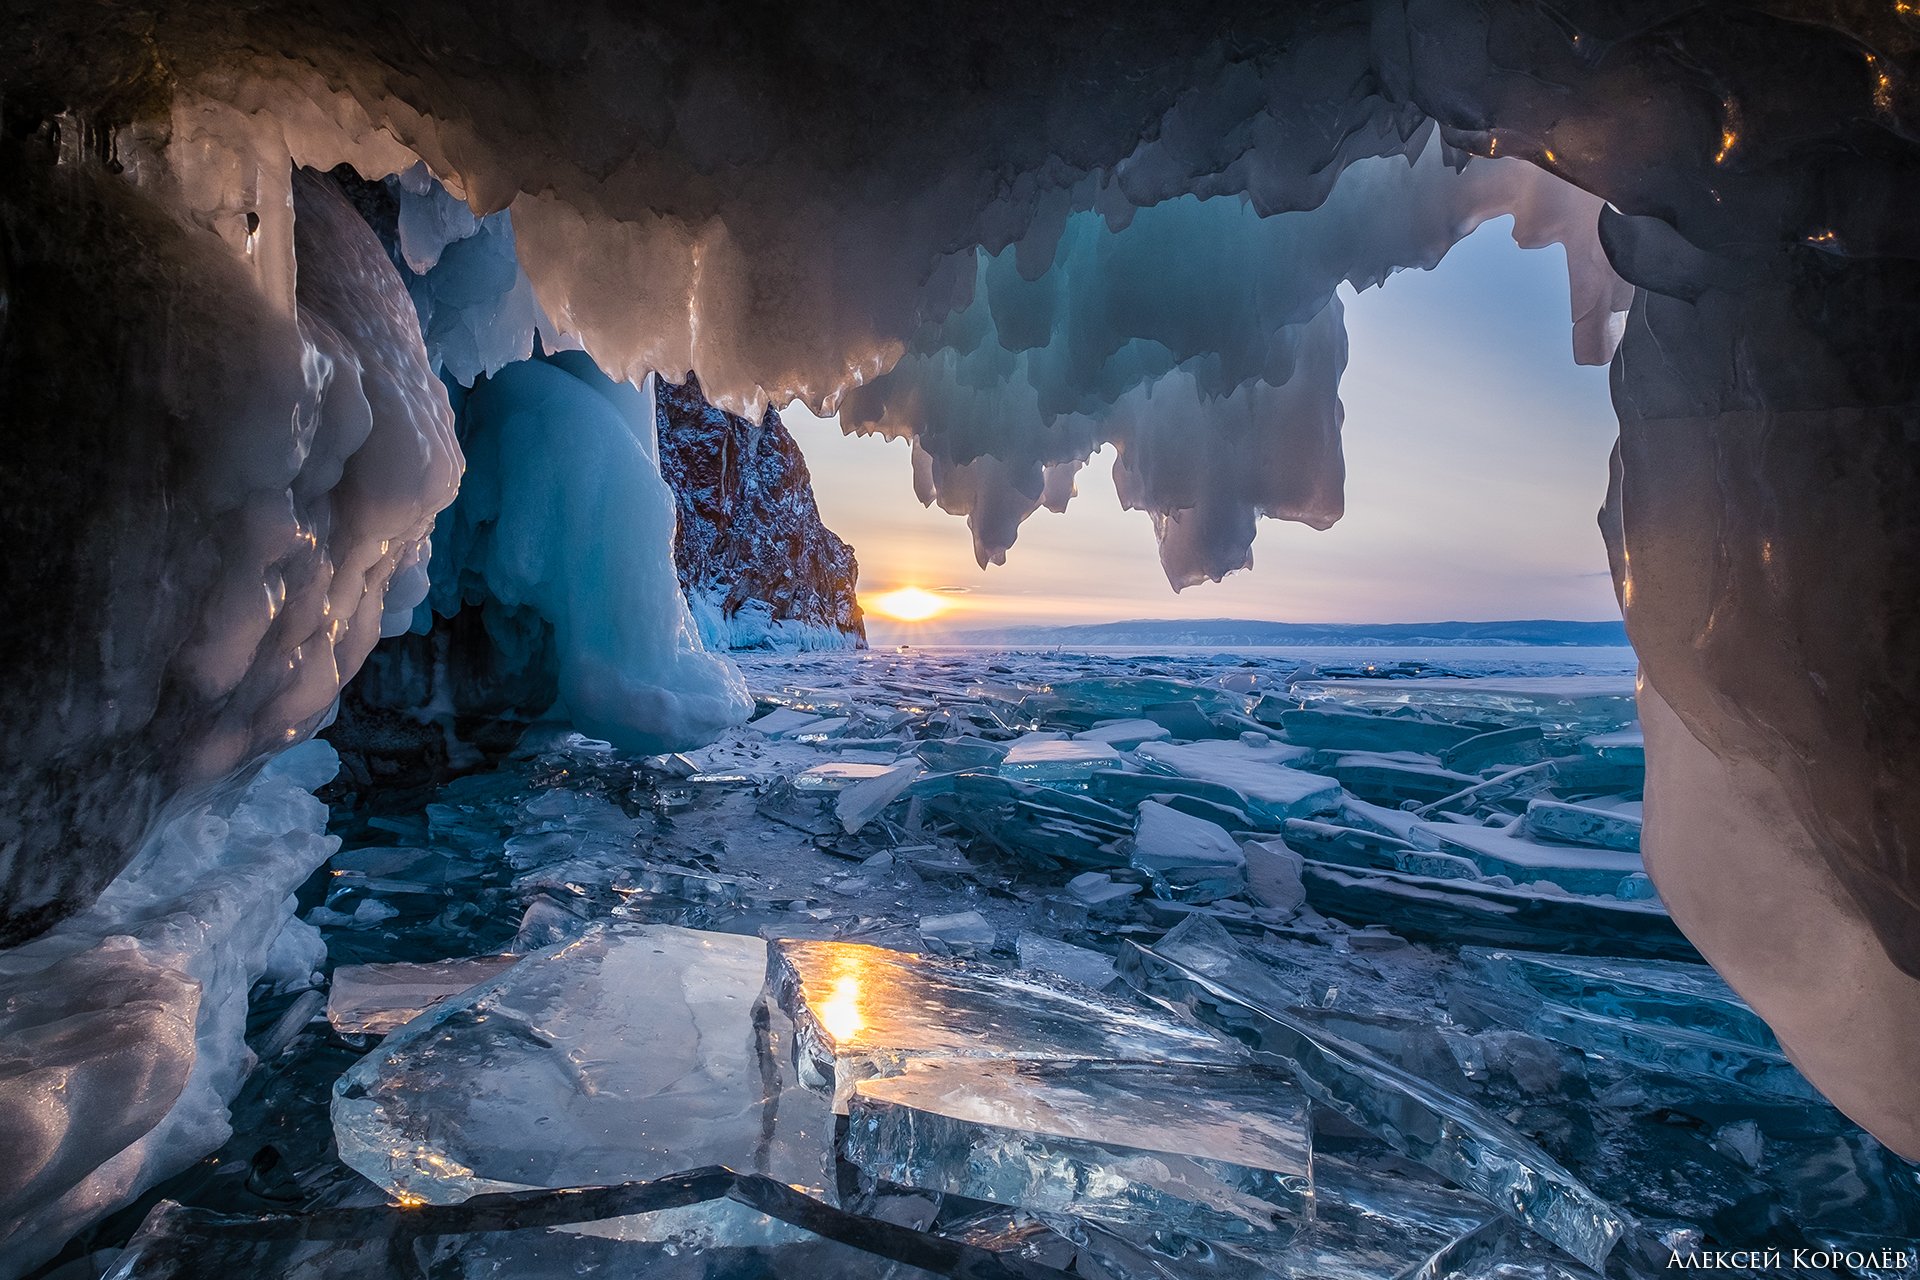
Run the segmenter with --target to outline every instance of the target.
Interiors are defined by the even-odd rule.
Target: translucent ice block
[[[1341,791],[1339,782],[1286,766],[1304,756],[1304,749],[1276,743],[1251,744],[1239,739],[1176,744],[1144,743],[1136,753],[1143,762],[1174,775],[1225,786],[1241,796],[1264,817],[1276,821],[1330,812],[1339,806]]]
[[[1209,902],[1241,892],[1246,885],[1246,860],[1233,838],[1219,825],[1149,800],[1140,806],[1132,840],[1131,865],[1150,877],[1156,893],[1163,898],[1195,902]]]
[[[1279,719],[1289,742],[1313,748],[1344,751],[1385,752],[1409,751],[1437,754],[1476,736],[1476,729],[1445,721],[1405,715],[1385,715],[1349,710],[1329,705],[1285,711]]]
[[[1097,769],[1115,767],[1121,759],[1112,747],[1101,741],[1041,738],[1016,740],[1000,764],[999,771],[1003,776],[1029,782],[1083,781]]]
[[[1190,703],[1202,716],[1222,711],[1244,712],[1252,700],[1243,694],[1182,680],[1155,676],[1087,677],[1053,684],[1049,692],[1026,700],[1028,708],[1047,715],[1049,721],[1086,728],[1102,720],[1143,717],[1148,707],[1169,703]]]
[[[1122,975],[1144,992],[1191,1006],[1205,1018],[1224,1005],[1229,1011],[1223,1021],[1254,1042],[1257,1056],[1290,1066],[1311,1098],[1415,1160],[1512,1215],[1569,1254],[1597,1268],[1635,1224],[1626,1213],[1599,1196],[1524,1135],[1469,1100],[1454,1095],[1279,1008],[1266,1007],[1221,979],[1130,943],[1121,963]]]
[[[514,956],[483,956],[424,963],[393,963],[339,966],[332,972],[326,1015],[334,1030],[349,1034],[385,1035],[431,1007],[497,977],[519,960]]]
[[[1638,812],[1536,798],[1529,803],[1525,817],[1525,827],[1531,835],[1547,840],[1587,845],[1639,853],[1642,822]]]
[[[1612,896],[1626,877],[1644,873],[1645,867],[1637,851],[1550,844],[1524,838],[1519,825],[1501,828],[1442,822],[1414,826],[1410,837],[1415,844],[1472,858],[1486,876],[1504,875],[1519,883],[1547,881],[1573,893]]]
[[[1482,720],[1492,716],[1555,726],[1585,726],[1591,731],[1609,730],[1632,722],[1636,714],[1633,675],[1524,676],[1519,677],[1315,680],[1295,682],[1291,691],[1314,708],[1326,706],[1382,711],[1409,706],[1437,717],[1455,720]]]
[[[1146,719],[1128,719],[1100,725],[1074,734],[1075,740],[1098,742],[1120,749],[1130,749],[1144,742],[1164,740],[1170,736],[1168,729],[1155,721]]]
[[[1711,1077],[1782,1095],[1818,1099],[1819,1095],[1784,1056],[1770,1030],[1709,967],[1695,964],[1534,954],[1467,946],[1460,954],[1467,971],[1454,985],[1455,1006],[1462,1011],[1560,1041],[1600,1055],[1622,1059],[1677,1075]]]
[[[1291,1237],[1308,1215],[1311,1143],[1306,1098],[1287,1074],[1246,1066],[1056,1061],[933,1060],[910,1063],[902,1075],[860,1082],[852,1095],[844,1154],[874,1177],[1042,1212],[1153,1226],[1210,1238]]]
[[[1407,801],[1425,804],[1453,795],[1480,782],[1477,777],[1444,768],[1434,757],[1410,751],[1389,752],[1344,752],[1322,767],[1345,788],[1365,801],[1395,807]]]
[[[1386,870],[1366,870],[1308,860],[1302,873],[1308,904],[1327,915],[1362,924],[1381,923],[1404,937],[1440,943],[1530,947],[1544,950],[1698,962],[1699,954],[1657,901],[1541,893],[1479,882]]]
[[[861,782],[891,774],[895,766],[889,762],[873,762],[852,761],[826,763],[809,768],[794,776],[791,784],[796,792],[815,794],[836,792]]]
[[[834,1091],[836,1109],[843,1110],[860,1080],[899,1073],[913,1059],[932,1057],[1119,1060],[1214,1063],[1239,1061],[1243,1056],[1192,1020],[1026,972],[1014,972],[970,961],[914,955],[861,944],[815,941],[776,942],[774,980],[781,1004],[797,1026],[804,1071]]]
[[[823,1100],[790,1077],[790,1023],[763,1000],[768,945],[759,939],[662,926],[598,926],[573,943],[529,957],[495,982],[447,1003],[396,1033],[339,1079],[332,1116],[342,1160],[402,1198],[448,1204],[482,1191],[617,1183],[649,1179],[708,1163],[765,1174],[804,1188],[830,1186],[826,1163],[832,1124]]]

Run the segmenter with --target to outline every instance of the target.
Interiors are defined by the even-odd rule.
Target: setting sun
[[[864,608],[888,618],[908,622],[925,621],[945,612],[951,605],[939,595],[921,588],[909,586],[883,593],[863,602]]]

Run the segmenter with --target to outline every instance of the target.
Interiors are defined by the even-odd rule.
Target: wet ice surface
[[[1920,1178],[1814,1094],[1761,1024],[1673,930],[1637,861],[1642,754],[1627,675],[1569,673],[1537,649],[1464,673],[1355,661],[1311,670],[1284,656],[1132,657],[956,651],[755,658],[741,663],[764,718],[686,755],[634,759],[551,725],[530,729],[517,753],[425,795],[361,796],[334,816],[345,846],[301,901],[331,952],[330,1010],[263,1066],[236,1108],[234,1142],[164,1192],[189,1207],[156,1212],[122,1274],[184,1275],[179,1258],[240,1273],[447,1275],[1305,1277],[1653,1275],[1696,1249],[1871,1249],[1920,1237]],[[264,1039],[285,1007],[264,998],[254,1017]],[[745,1178],[660,1179],[720,1164]],[[553,1189],[613,1184],[603,1200]]]

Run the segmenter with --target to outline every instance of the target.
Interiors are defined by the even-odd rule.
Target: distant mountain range
[[[1455,645],[1565,646],[1625,646],[1628,642],[1622,621],[1521,620],[1482,622],[1451,621],[1391,624],[1338,624],[1294,623],[1239,619],[1173,620],[1142,619],[1107,623],[1058,626],[1028,625],[924,635],[923,642],[1036,646],[1182,646],[1205,647],[1248,646],[1432,646]]]

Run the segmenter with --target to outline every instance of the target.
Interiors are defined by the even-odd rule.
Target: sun
[[[947,611],[951,605],[938,594],[917,587],[909,586],[880,594],[862,602],[866,608],[885,617],[906,622],[925,621]]]

